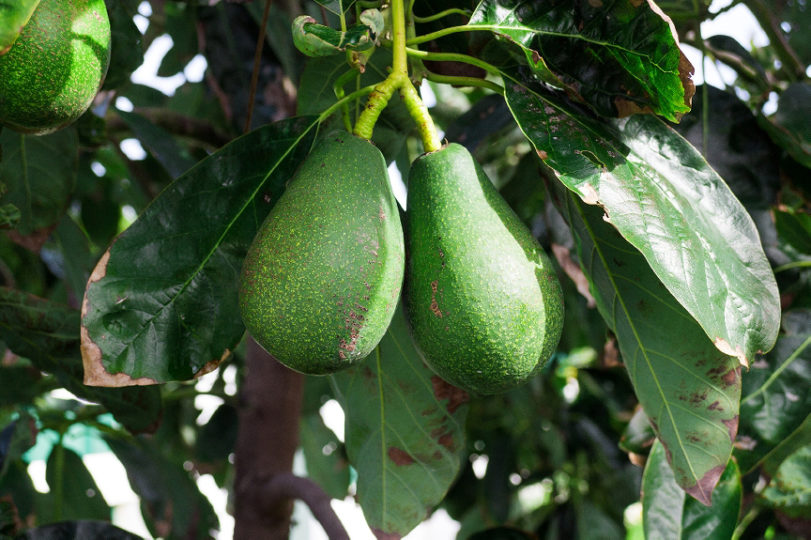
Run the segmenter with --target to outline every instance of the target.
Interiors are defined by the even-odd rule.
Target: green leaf
[[[188,151],[184,148],[164,129],[155,125],[146,118],[138,114],[117,110],[116,112],[148,151],[160,162],[172,178],[177,178],[195,164],[195,160],[189,155]]]
[[[244,333],[237,304],[239,273],[244,255],[260,224],[309,150],[318,120],[308,116],[271,124],[240,137],[196,165],[165,189],[130,228],[120,235],[102,257],[89,280],[85,295],[82,323],[82,347],[87,385],[120,386],[190,379],[215,367],[232,352]]]
[[[42,500],[43,504],[39,508],[39,514],[40,522],[46,523],[52,521],[80,519],[109,520],[111,516],[111,511],[93,478],[87,469],[79,455],[57,443],[53,448],[47,461],[46,478],[50,491],[47,497]]]
[[[0,132],[0,146],[2,150],[2,161],[0,161],[0,180],[5,183],[8,190],[0,199],[0,205],[13,204],[20,211],[21,216],[17,229],[21,235],[28,236],[53,226],[67,209],[69,199],[75,185],[78,160],[76,131],[72,129],[64,129],[49,135],[39,136],[23,135],[7,129]]]
[[[720,350],[747,365],[757,351],[771,350],[779,330],[780,308],[777,286],[752,219],[727,186],[693,147],[661,121],[649,115],[638,115],[616,122],[614,128],[598,123],[559,96],[536,86],[509,84],[506,89],[507,101],[520,127],[545,163],[557,172],[558,179],[587,203],[600,206],[611,224],[639,251],[668,290],[697,321]]]
[[[776,474],[763,492],[763,497],[773,506],[794,517],[807,517],[811,507],[811,446],[804,446],[787,458],[779,467]]]
[[[111,32],[111,40],[115,45],[110,48],[110,64],[103,85],[103,89],[115,89],[130,82],[130,75],[144,62],[143,37],[134,23],[133,17],[136,13],[134,7],[137,3],[129,2],[129,7],[125,1],[106,1],[106,5],[110,22]]]
[[[12,2],[0,4],[0,55],[4,54],[12,47],[18,36],[38,5],[40,0],[16,0]]]
[[[302,417],[299,436],[301,448],[305,458],[307,469],[307,477],[317,483],[331,498],[342,499],[346,497],[350,479],[349,463],[346,458],[344,448],[335,435],[324,423],[318,412]]]
[[[79,348],[79,314],[76,310],[16,290],[0,287],[0,337],[13,352],[28,359],[40,370],[54,374],[63,386],[78,397],[101,404],[114,415],[117,420],[132,432],[153,431],[156,427],[161,415],[161,397],[159,388],[123,388],[119,389],[87,387],[82,383],[83,369]]]
[[[755,362],[749,371],[744,374],[738,439],[735,454],[742,471],[747,474],[800,427],[811,410],[811,313],[808,309],[785,313],[783,325],[784,330],[772,352]]]
[[[205,464],[215,466],[228,460],[229,455],[233,453],[236,444],[238,424],[238,410],[231,404],[222,404],[217,409],[206,424],[200,428],[195,445],[195,459]]]
[[[316,23],[315,19],[308,15],[301,15],[293,21],[292,31],[294,44],[299,51],[310,57],[329,56],[350,50],[355,51],[365,51],[374,47],[376,34],[375,29],[365,24],[358,24],[348,27],[346,31],[341,31]],[[382,14],[380,20],[382,31]]]
[[[742,491],[740,473],[734,461],[728,463],[712,496],[712,505],[704,506],[686,496],[676,483],[666,459],[666,450],[663,445],[657,442],[652,449],[646,465],[642,483],[643,523],[646,540],[726,540],[731,538],[737,522],[742,500]]]
[[[678,40],[669,20],[649,3],[630,0],[618,0],[610,2],[586,2],[575,0],[552,2],[535,2],[528,0],[481,0],[468,25],[489,29],[521,48],[530,67],[544,81],[559,87],[562,80],[568,93],[587,103],[603,116],[621,117],[640,112],[652,112],[675,122],[689,110],[694,87],[690,79],[693,69],[678,47]]]
[[[203,540],[211,537],[211,531],[219,529],[218,519],[209,501],[199,490],[193,478],[183,467],[182,456],[176,456],[174,461],[165,455],[154,441],[143,439],[124,440],[109,436],[105,440],[126,469],[129,482],[134,492],[140,496],[142,513],[152,535],[168,538],[182,538],[188,540]]]
[[[142,540],[140,536],[135,535],[108,522],[87,520],[75,520],[45,525],[28,530],[15,540],[52,540],[81,539],[128,540]]]
[[[807,112],[811,107],[811,83],[796,83],[789,86],[779,97],[777,111],[770,117],[760,116],[759,121],[761,125],[769,134],[777,145],[781,147],[799,163],[811,169],[811,124],[808,120]]]
[[[349,460],[358,473],[357,497],[368,523],[377,533],[403,536],[425,519],[426,513],[442,500],[461,467],[462,455],[465,449],[464,422],[467,412],[467,393],[444,382],[425,366],[411,339],[402,309],[398,308],[390,327],[377,349],[363,364],[332,376],[336,395],[345,412],[345,442]]]
[[[646,455],[649,451],[655,440],[655,434],[647,416],[642,408],[637,408],[621,437],[619,445],[624,452]]]
[[[643,257],[605,222],[599,209],[584,204],[572,194],[559,188],[564,213],[575,237],[578,256],[601,314],[616,335],[620,352],[639,400],[666,452],[678,485],[704,504],[710,504],[711,494],[729,459],[737,427],[740,392],[740,368],[734,358],[727,356],[715,349],[699,326],[668,292],[651,270]]]
[[[5,475],[12,463],[20,459],[23,454],[35,444],[38,431],[36,425],[34,418],[27,413],[21,412],[19,416],[15,421],[4,427],[0,433],[0,479]]]

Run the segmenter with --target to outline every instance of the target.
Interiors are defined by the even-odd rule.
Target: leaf
[[[807,119],[807,112],[811,106],[811,83],[793,83],[779,96],[777,112],[770,117],[760,116],[759,121],[761,125],[769,134],[777,145],[787,151],[790,156],[805,167],[811,168],[811,125]]]
[[[101,404],[114,415],[117,421],[133,432],[153,431],[157,426],[161,413],[161,398],[159,388],[130,388],[116,389],[87,387],[82,382],[82,364],[80,358],[78,329],[79,325],[79,311],[22,292],[0,286],[0,337],[13,352],[28,359],[40,370],[54,374],[63,386],[78,397]]]
[[[244,255],[260,224],[309,150],[318,120],[302,117],[268,125],[240,137],[196,165],[167,187],[129,228],[118,237],[102,257],[89,279],[82,310],[82,349],[86,385],[121,386],[190,379],[213,369],[229,355],[244,333],[237,304],[239,273]]]
[[[20,412],[19,416],[16,420],[4,427],[0,433],[0,479],[5,475],[12,463],[20,459],[23,454],[35,444],[38,431],[36,425],[34,418],[25,412]]]
[[[219,529],[218,519],[209,501],[199,490],[194,480],[182,465],[182,456],[177,456],[177,462],[171,460],[163,454],[154,441],[143,439],[124,440],[106,435],[105,440],[126,469],[129,482],[133,490],[141,499],[142,514],[151,533],[156,536],[189,540],[203,540],[211,537],[211,531]]]
[[[134,23],[133,17],[136,13],[132,6],[138,4],[130,2],[131,6],[125,6],[126,2],[120,1],[107,2],[106,5],[110,22],[111,32],[111,40],[114,45],[110,50],[110,64],[102,86],[104,90],[116,89],[129,83],[131,74],[144,62],[143,37]]]
[[[300,433],[300,445],[305,458],[307,470],[307,477],[317,483],[330,497],[343,500],[346,496],[350,481],[349,464],[345,455],[345,449],[335,435],[324,423],[318,412],[304,416],[301,420]]]
[[[195,457],[196,461],[215,466],[228,460],[229,455],[233,453],[236,445],[238,422],[238,410],[231,404],[222,404],[216,410],[206,424],[199,429],[195,446]]]
[[[773,351],[753,364],[750,370],[744,374],[738,440],[735,454],[742,471],[748,473],[766,458],[768,454],[786,440],[808,418],[811,407],[811,310],[800,310],[784,314],[783,331]]]
[[[659,282],[641,255],[618,235],[596,208],[585,205],[571,193],[566,194],[560,189],[564,214],[575,236],[578,257],[591,285],[591,290],[603,318],[616,335],[620,352],[640,403],[665,449],[679,486],[704,504],[710,505],[710,494],[729,460],[737,427],[740,392],[740,368],[734,359],[716,350],[698,325]]]
[[[0,180],[5,183],[8,190],[0,199],[0,205],[12,204],[22,213],[17,229],[21,235],[28,236],[53,226],[66,210],[75,183],[78,160],[76,131],[72,129],[64,129],[48,135],[40,136],[24,135],[7,129],[0,132],[0,146],[2,150],[2,161],[0,161]]]
[[[38,5],[40,0],[17,0],[9,3],[4,2],[0,7],[0,55],[5,54],[13,45],[21,31],[28,21]]]
[[[646,540],[726,540],[731,538],[737,522],[742,500],[742,492],[740,472],[734,461],[729,461],[712,496],[712,505],[703,507],[696,501],[687,497],[674,480],[673,474],[665,458],[666,451],[662,444],[655,442],[645,468],[642,483],[643,524]]]
[[[509,84],[506,90],[507,101],[519,125],[546,165],[555,170],[560,181],[587,203],[599,205],[605,212],[607,220],[637,249],[670,292],[699,323],[720,351],[737,357],[747,366],[757,351],[767,351],[773,346],[778,332],[780,308],[777,286],[752,219],[727,186],[693,147],[662,122],[650,115],[638,115],[616,122],[614,128],[598,123],[559,96],[537,87]]]
[[[795,517],[807,517],[811,507],[811,446],[804,446],[796,451],[781,464],[772,480],[763,492],[763,496],[773,507],[778,508],[789,515]]]
[[[396,312],[390,327],[377,349],[363,364],[332,376],[336,395],[345,412],[345,442],[349,461],[358,473],[357,497],[368,523],[377,533],[403,536],[424,520],[428,512],[442,500],[460,469],[465,448],[464,422],[467,411],[467,393],[444,382],[425,366],[411,339],[401,306]]]
[[[15,540],[64,540],[68,539],[99,540],[142,540],[140,537],[107,522],[87,520],[79,520],[48,524],[28,530],[22,535]]]
[[[652,112],[675,122],[690,109],[690,102],[695,90],[690,78],[694,70],[678,47],[678,39],[670,21],[652,2],[621,0],[610,2],[587,2],[572,0],[553,2],[535,2],[527,0],[481,0],[468,25],[489,29],[521,48],[531,69],[544,81],[558,87],[562,80],[568,93],[587,103],[603,116],[622,117],[641,112]]]
[[[346,31],[340,31],[321,24],[317,24],[315,19],[308,15],[300,15],[293,21],[292,32],[294,44],[299,51],[310,57],[328,56],[347,51],[364,51],[374,47],[376,34],[375,29],[365,24],[356,24],[348,27]],[[382,14],[380,20],[382,31]]]
[[[164,129],[155,125],[146,118],[136,113],[127,112],[116,109],[116,112],[144,146],[161,164],[172,178],[177,178],[195,164],[195,160],[189,155],[188,151],[184,148]]]
[[[93,478],[80,457],[76,453],[58,443],[52,449],[47,462],[46,478],[50,491],[39,508],[38,516],[41,522],[81,519],[104,520],[110,519],[111,511]]]
[[[630,453],[645,455],[649,452],[655,440],[655,434],[649,421],[642,408],[637,408],[623,433],[619,443],[620,448],[624,451]]]

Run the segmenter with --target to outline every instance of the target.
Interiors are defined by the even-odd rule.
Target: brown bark
[[[292,507],[292,499],[278,498],[269,504],[257,492],[255,485],[272,481],[276,475],[291,473],[294,454],[298,445],[299,421],[303,388],[303,376],[286,368],[261,349],[253,340],[249,338],[246,359],[246,373],[241,389],[239,407],[239,428],[235,456],[235,527],[234,536],[236,540],[283,539],[288,537]]]

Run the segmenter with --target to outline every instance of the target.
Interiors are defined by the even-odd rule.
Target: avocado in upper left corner
[[[41,0],[10,49],[0,57],[0,123],[16,131],[38,135],[53,132],[72,123],[88,109],[102,84],[110,62],[111,28],[104,0]]]

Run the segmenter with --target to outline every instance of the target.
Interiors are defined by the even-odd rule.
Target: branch
[[[801,80],[805,77],[805,67],[797,54],[789,44],[787,39],[780,26],[780,22],[770,7],[760,0],[744,0],[744,3],[754,15],[767,35],[775,52],[784,66],[787,73],[792,81]]]
[[[273,506],[281,499],[298,499],[306,503],[313,515],[320,523],[330,540],[349,540],[348,534],[330,504],[330,498],[318,484],[309,479],[297,476],[289,472],[276,474],[266,482],[254,484],[258,500],[262,500],[262,505]]]
[[[163,108],[156,108],[147,107],[143,108],[135,108],[132,112],[145,117],[152,123],[168,131],[173,134],[189,138],[214,147],[218,148],[230,141],[232,137],[216,128],[210,123]],[[128,126],[116,115],[111,114],[106,117],[108,133],[116,133],[129,130]]]

